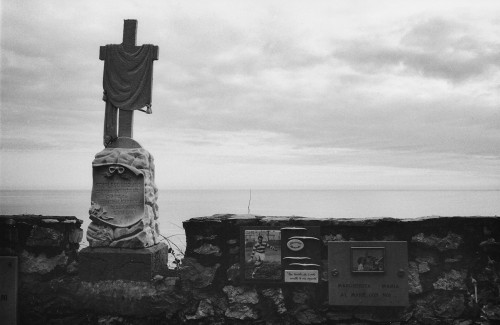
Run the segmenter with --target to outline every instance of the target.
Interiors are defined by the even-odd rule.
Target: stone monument
[[[152,275],[162,273],[167,266],[167,246],[159,241],[158,208],[157,202],[158,190],[154,181],[155,169],[153,156],[132,138],[133,118],[134,109],[151,114],[152,83],[153,61],[158,59],[158,46],[147,44],[136,47],[137,20],[124,20],[123,43],[100,46],[100,59],[104,61],[104,72],[103,81],[105,108],[104,137],[104,149],[96,155],[92,163],[93,171],[93,184],[89,214],[91,221],[87,231],[87,238],[90,247],[81,251],[81,277],[86,280],[124,279],[137,280],[149,280]]]

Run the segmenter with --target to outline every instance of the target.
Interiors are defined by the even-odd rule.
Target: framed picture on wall
[[[385,247],[351,247],[351,273],[385,273]]]
[[[279,228],[275,227],[240,227],[240,243],[242,243],[240,262],[242,273],[242,278],[244,282],[282,282],[283,277],[282,266],[281,241],[281,232]]]

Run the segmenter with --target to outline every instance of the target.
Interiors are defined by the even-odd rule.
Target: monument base
[[[150,247],[138,249],[111,248],[103,247],[93,248],[89,247],[82,249],[79,253],[79,276],[84,281],[93,282],[107,280],[119,280],[142,281],[149,282],[156,275],[165,275],[168,271],[168,246],[164,243],[160,243]]]

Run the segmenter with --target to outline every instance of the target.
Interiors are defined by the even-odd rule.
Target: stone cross
[[[115,106],[110,99],[105,89],[103,100],[107,101],[106,102],[104,128],[104,146],[107,147],[118,138],[132,138],[133,120],[133,114],[135,109],[145,111],[139,107],[124,109]],[[123,39],[122,44],[116,45],[100,46],[100,60],[106,61],[110,61],[108,66],[115,63],[115,72],[121,75],[115,80],[122,81],[120,77],[129,73],[129,71],[116,71],[116,62],[118,62],[128,55],[135,55],[140,52],[144,46],[136,46],[137,24],[137,20],[128,19],[124,20]],[[148,45],[144,45],[149,47],[150,55],[143,56],[144,60],[158,60],[158,46]],[[146,62],[146,64],[150,64],[150,73],[144,74],[148,80],[142,81],[150,88],[145,90],[149,92],[149,97],[151,96],[152,74],[152,63]],[[132,87],[130,84],[118,84],[116,88],[126,89]],[[104,73],[105,77],[110,74],[106,70],[106,62],[105,63],[105,69]],[[150,103],[146,105],[148,109],[147,113],[150,113]],[[120,53],[125,56],[118,57],[116,53]],[[111,78],[111,83],[116,82]],[[114,50],[122,51],[115,53]],[[135,56],[132,60],[136,60]]]

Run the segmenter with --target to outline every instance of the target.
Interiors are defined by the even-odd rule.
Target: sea
[[[158,202],[160,215],[160,230],[162,235],[181,250],[185,249],[185,238],[182,223],[191,218],[221,214],[250,214],[266,216],[299,216],[311,218],[376,218],[381,217],[404,218],[415,218],[427,216],[500,216],[500,191],[486,190],[481,191],[473,190],[450,191],[438,190],[419,190],[283,190],[160,190]],[[88,217],[91,190],[0,190],[0,213],[5,215],[28,214],[51,216],[74,216],[84,221],[82,226],[85,231],[90,221]],[[84,239],[81,246],[88,245]]]

